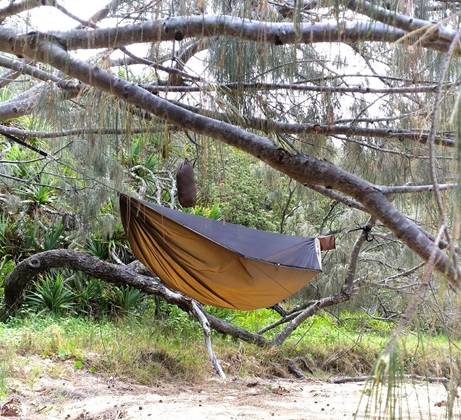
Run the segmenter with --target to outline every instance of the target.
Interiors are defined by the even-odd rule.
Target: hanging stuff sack
[[[178,195],[178,200],[182,207],[193,207],[196,202],[196,196],[197,192],[194,174],[193,166],[189,160],[185,159],[178,169],[176,175],[176,179]]]

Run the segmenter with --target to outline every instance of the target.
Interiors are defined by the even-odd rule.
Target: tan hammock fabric
[[[288,236],[265,232],[191,215],[136,199],[120,194],[120,203],[122,220],[133,251],[137,258],[163,281],[167,285],[202,303],[220,307],[247,310],[269,307],[285,299],[305,286],[321,269],[320,248],[318,239]]]

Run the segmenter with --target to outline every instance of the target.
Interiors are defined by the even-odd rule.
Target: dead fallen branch
[[[407,375],[402,375],[401,379],[409,380],[426,382],[431,383],[448,383],[449,379],[445,377],[428,377],[420,375],[409,374]],[[355,377],[335,377],[330,379],[329,382],[335,384],[341,384],[359,382],[365,382],[369,380],[373,380],[373,376],[357,376]]]

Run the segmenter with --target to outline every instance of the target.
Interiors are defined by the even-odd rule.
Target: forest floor
[[[372,372],[381,350],[387,341],[392,325],[345,313],[340,320],[327,315],[319,315],[306,322],[289,343],[279,348],[262,348],[215,335],[212,342],[228,378],[223,381],[215,379],[204,347],[202,331],[185,315],[178,311],[163,322],[150,319],[95,320],[72,317],[23,316],[0,325],[0,415],[18,414],[25,419],[188,419],[259,419],[266,418],[295,419],[326,419],[353,418],[355,412],[358,418],[444,418],[447,410],[447,392],[442,384],[419,382],[395,382],[391,388],[359,382],[333,384],[331,378],[339,376],[362,376]],[[450,375],[450,359],[458,359],[460,343],[451,346],[446,336],[415,334],[407,335],[400,343],[399,367],[384,373],[391,379],[398,371],[416,375],[437,377]],[[259,316],[267,317],[267,312],[243,314],[233,321],[252,330],[258,330]],[[296,380],[289,370],[289,360],[302,359],[306,364],[304,371],[307,379]],[[392,401],[391,416],[379,416],[386,408],[386,400]],[[457,404],[454,418],[461,418],[461,407]]]
[[[385,403],[369,398],[365,382],[334,384],[318,379],[299,380],[260,378],[229,378],[224,381],[210,378],[195,383],[162,380],[151,386],[138,385],[103,375],[91,373],[83,369],[76,369],[71,361],[58,361],[37,356],[27,356],[27,360],[18,361],[23,374],[9,380],[9,395],[0,399],[1,414],[30,419],[73,419],[78,420],[101,419],[149,419],[153,418],[170,419],[264,419],[268,418],[289,419],[328,419],[353,418],[356,412],[358,418],[375,418]],[[403,383],[396,388],[399,396],[396,400],[397,418],[426,419],[444,418],[446,411],[446,390],[441,384]],[[461,414],[459,403],[455,408],[455,419]]]

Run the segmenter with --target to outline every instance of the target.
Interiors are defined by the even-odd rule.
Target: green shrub
[[[87,276],[80,273],[74,273],[67,282],[73,294],[75,305],[75,311],[80,314],[89,316],[98,317],[107,312],[107,301],[104,297],[104,290],[106,286],[99,280],[87,277]]]
[[[217,220],[219,220],[221,216],[221,210],[219,206],[218,205],[214,205],[210,207],[195,206],[190,210],[185,209],[186,212],[189,212],[195,215],[201,216],[212,219]]]
[[[61,248],[63,244],[63,239],[64,227],[62,223],[58,223],[51,226],[45,233],[43,241],[42,250],[44,251],[56,249]]]
[[[60,315],[67,313],[74,312],[75,307],[74,296],[72,292],[66,283],[63,275],[60,271],[56,273],[46,275],[35,284],[35,290],[28,293],[26,300],[27,306],[39,313],[43,313],[48,312],[53,314]]]
[[[41,206],[52,203],[56,198],[54,194],[53,195],[54,189],[50,188],[50,187],[34,185],[29,185],[31,186],[24,187],[22,191],[26,198],[33,204],[37,206]]]
[[[9,274],[13,271],[15,265],[14,261],[6,256],[4,256],[0,261],[0,299],[2,299],[4,294],[4,284],[5,280]]]
[[[7,256],[4,256],[0,261],[0,286],[3,285],[4,280],[13,270],[15,266],[15,262]]]
[[[0,252],[2,257],[7,256],[12,257],[18,254],[18,249],[20,249],[22,245],[22,235],[21,235],[18,221],[4,214],[0,214]]]
[[[136,312],[144,306],[145,295],[139,290],[129,286],[125,285],[126,286],[115,287],[111,288],[109,294],[109,303],[112,309],[112,313],[118,316],[122,315],[126,315],[131,312]]]
[[[105,260],[109,258],[109,250],[107,242],[102,239],[103,238],[95,237],[89,237],[86,244],[86,249],[88,253],[98,258]]]

